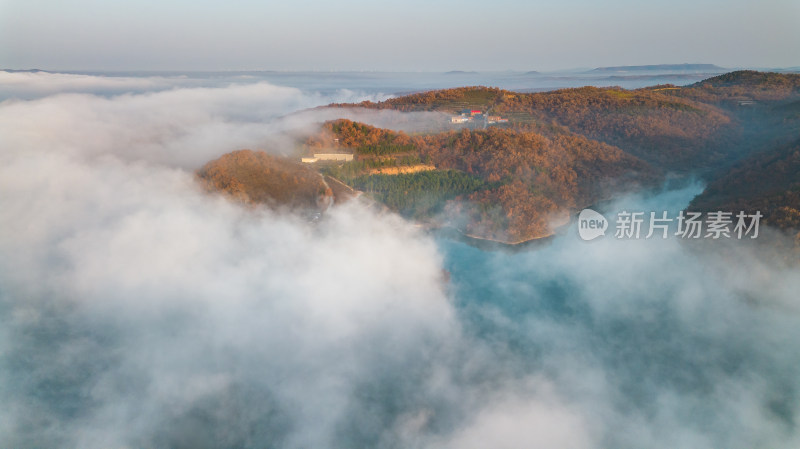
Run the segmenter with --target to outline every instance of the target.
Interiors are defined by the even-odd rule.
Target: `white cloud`
[[[318,228],[295,218],[260,209],[246,210],[200,190],[190,169],[224,152],[260,142],[276,132],[268,121],[285,112],[315,105],[323,99],[292,89],[256,84],[219,89],[197,88],[109,98],[72,94],[0,105],[3,165],[0,171],[0,260],[3,309],[12,313],[2,318],[11,337],[1,348],[5,364],[28,356],[28,351],[40,351],[45,358],[31,367],[26,380],[0,377],[5,441],[22,445],[128,446],[154,437],[178,444],[187,436],[179,429],[161,428],[161,420],[188,420],[187,427],[199,426],[190,415],[205,400],[225,400],[231,389],[270,396],[276,404],[251,405],[245,395],[229,407],[272,407],[289,421],[303,423],[298,429],[284,429],[287,446],[328,446],[356,380],[366,377],[364,353],[391,361],[417,357],[411,350],[429,339],[444,339],[453,332],[454,319],[441,282],[440,259],[433,242],[393,215],[380,217],[355,205],[334,210]],[[16,336],[45,322],[63,325],[46,341],[28,342]],[[80,383],[81,392],[45,391],[50,383]],[[48,409],[55,402],[74,401],[75,413]],[[251,416],[259,424],[265,417]],[[29,400],[40,391],[40,400]]]
[[[333,102],[366,98],[346,91],[326,96],[260,83],[216,88],[194,87],[108,97],[74,93],[0,104],[0,404],[0,440],[10,447],[526,447],[625,448],[798,447],[798,348],[797,267],[745,246],[687,246],[674,239],[663,242],[581,242],[574,234],[557,238],[551,245],[518,254],[486,253],[452,242],[438,242],[393,215],[378,215],[355,204],[334,208],[321,225],[312,227],[299,218],[262,209],[246,210],[198,189],[191,172],[205,161],[243,147],[285,151],[285,134],[333,113],[329,110],[284,114]],[[626,200],[639,207],[680,207],[690,190],[651,198]],[[360,119],[380,123],[397,119],[384,112],[347,111]],[[441,267],[453,268],[453,283],[443,283]],[[429,116],[415,115],[403,120],[424,123]]]
[[[64,93],[119,94],[129,92],[140,92],[165,90],[180,86],[190,86],[196,82],[184,77],[143,77],[121,76],[95,76],[84,74],[77,74],[38,72],[9,72],[0,70],[0,100],[8,98],[17,98],[32,99],[59,93]]]

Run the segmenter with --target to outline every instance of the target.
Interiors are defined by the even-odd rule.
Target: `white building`
[[[352,161],[354,156],[352,153],[315,153],[312,157],[318,161],[344,161],[342,162]]]

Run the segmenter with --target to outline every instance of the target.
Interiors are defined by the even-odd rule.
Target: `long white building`
[[[316,153],[311,157],[302,157],[301,160],[304,163],[314,163],[320,161],[337,161],[346,162],[354,160],[354,155],[351,153]]]

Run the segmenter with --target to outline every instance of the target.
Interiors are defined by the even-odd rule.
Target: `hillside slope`
[[[364,102],[357,105],[361,107],[407,111],[440,111],[454,114],[466,109],[475,109],[509,118],[509,126],[515,129],[546,134],[568,132],[613,145],[656,166],[675,171],[686,171],[700,165],[707,166],[724,157],[715,143],[730,125],[730,118],[715,106],[667,94],[658,89],[627,90],[619,88],[604,88],[586,87],[539,93],[520,93],[485,87],[468,87],[427,92],[390,99],[380,103]]]
[[[670,93],[677,96],[688,98],[709,103],[716,103],[726,101],[752,100],[759,101],[778,101],[800,96],[800,74],[765,72],[744,70],[727,73],[704,80]]]
[[[226,154],[219,158],[206,164],[197,171],[197,176],[210,191],[218,191],[246,204],[265,204],[274,208],[282,208],[316,210],[323,210],[333,201],[333,192],[318,172],[291,160],[270,155],[262,151],[240,150]]]
[[[792,143],[773,150],[758,154],[740,162],[724,176],[709,185],[703,193],[693,200],[688,209],[705,211],[718,210],[735,212],[742,211],[752,213],[759,211],[764,215],[763,222],[783,229],[800,230],[800,139]]]
[[[326,172],[356,188],[370,193],[387,206],[408,217],[454,225],[469,235],[513,243],[549,235],[576,210],[620,192],[655,185],[660,178],[660,173],[648,164],[612,146],[577,135],[564,133],[548,137],[534,132],[497,128],[482,130],[465,129],[435,134],[411,136],[346,120],[326,122],[321,133],[308,138],[306,145],[310,148],[327,147],[337,151],[349,150],[356,154],[358,160],[325,168]],[[418,167],[422,165],[434,168],[414,173],[403,173],[402,167]],[[398,168],[387,172],[402,174],[375,174],[386,167]]]

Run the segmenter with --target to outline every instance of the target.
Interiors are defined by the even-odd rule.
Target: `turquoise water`
[[[798,416],[797,401],[800,385],[800,322],[794,295],[784,290],[797,283],[798,272],[791,270],[764,274],[764,265],[771,262],[732,241],[698,247],[680,239],[624,241],[606,237],[592,243],[580,240],[574,227],[544,247],[522,252],[485,252],[462,243],[443,239],[437,241],[451,275],[450,292],[467,334],[492,355],[489,365],[500,368],[506,382],[538,375],[550,380],[565,402],[578,409],[603,428],[598,447],[659,447],[670,439],[663,435],[648,442],[633,436],[645,422],[657,434],[662,431],[692,441],[693,447],[740,447],[772,440],[778,431],[792,432]],[[666,210],[676,214],[698,189],[694,186],[645,198],[630,198],[608,207],[632,210]],[[753,422],[770,423],[770,430],[753,431]],[[747,397],[749,418],[742,415],[742,397]],[[723,255],[736,254],[736,261]]]

